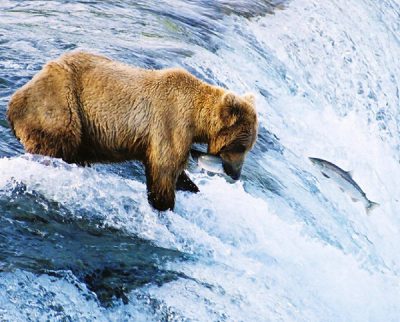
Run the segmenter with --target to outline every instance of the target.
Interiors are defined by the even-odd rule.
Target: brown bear
[[[95,162],[116,162],[135,159],[144,162],[149,203],[158,210],[174,209],[175,189],[197,192],[198,188],[184,172],[192,142],[208,143],[208,152],[221,157],[226,173],[235,179],[239,177],[246,153],[253,147],[257,134],[257,118],[252,95],[239,96],[222,88],[205,83],[181,68],[150,70],[133,67],[96,54],[79,51],[64,54],[56,60],[48,62],[28,83],[14,93],[10,100],[7,114],[12,130],[28,152],[60,158],[69,163],[88,164]]]

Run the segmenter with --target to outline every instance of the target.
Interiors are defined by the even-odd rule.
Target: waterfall
[[[319,1],[182,0],[170,1],[7,1],[0,4],[0,320],[39,320],[230,321],[397,321],[400,307],[400,184],[400,4],[397,0]],[[205,173],[189,162],[189,175],[200,188],[198,195],[178,191],[175,210],[159,214],[148,205],[143,167],[137,162],[81,167],[46,157],[27,155],[12,133],[5,119],[7,104],[12,93],[28,81],[45,62],[73,49],[82,49],[103,54],[126,63],[146,68],[183,67],[201,79],[241,94],[254,92],[260,125],[257,143],[246,159],[240,182],[228,183],[222,176]],[[326,177],[310,162],[309,157],[323,158],[349,172],[369,198],[381,204],[368,215],[362,202],[356,202],[335,182]]]

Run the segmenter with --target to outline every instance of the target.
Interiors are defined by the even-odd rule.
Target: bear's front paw
[[[194,193],[196,193],[200,191],[196,184],[189,178],[187,174],[183,171],[179,176],[177,180],[176,187],[177,190],[184,191],[188,191]]]
[[[162,196],[153,192],[148,192],[148,200],[150,205],[157,210],[161,211],[172,210],[173,210],[175,201],[174,202],[174,198]]]

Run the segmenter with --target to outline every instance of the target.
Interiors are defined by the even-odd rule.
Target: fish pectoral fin
[[[353,202],[357,202],[360,200],[354,197],[351,197],[351,199]]]
[[[342,192],[345,192],[345,189],[343,187],[339,187]]]
[[[329,178],[331,177],[324,172],[322,172],[322,175],[327,178]]]
[[[380,204],[376,202],[370,201],[369,200],[369,204],[366,208],[366,211],[368,215],[370,214],[372,210],[373,210],[377,207],[381,205]]]

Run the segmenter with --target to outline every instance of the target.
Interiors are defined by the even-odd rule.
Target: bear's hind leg
[[[49,133],[48,131],[35,129],[26,129],[25,135],[23,135],[22,142],[25,148],[28,153],[44,155],[53,157],[58,158],[62,158],[66,162],[71,163],[79,161],[76,159],[79,142],[74,136],[69,135],[66,133]]]
[[[80,112],[80,102],[73,71],[66,66],[54,62],[50,62],[25,86],[20,89],[14,94],[10,100],[7,115],[14,133],[24,146],[26,151],[33,154],[38,154],[61,158],[68,163],[79,162],[78,155],[78,150],[81,143],[82,130]]]

